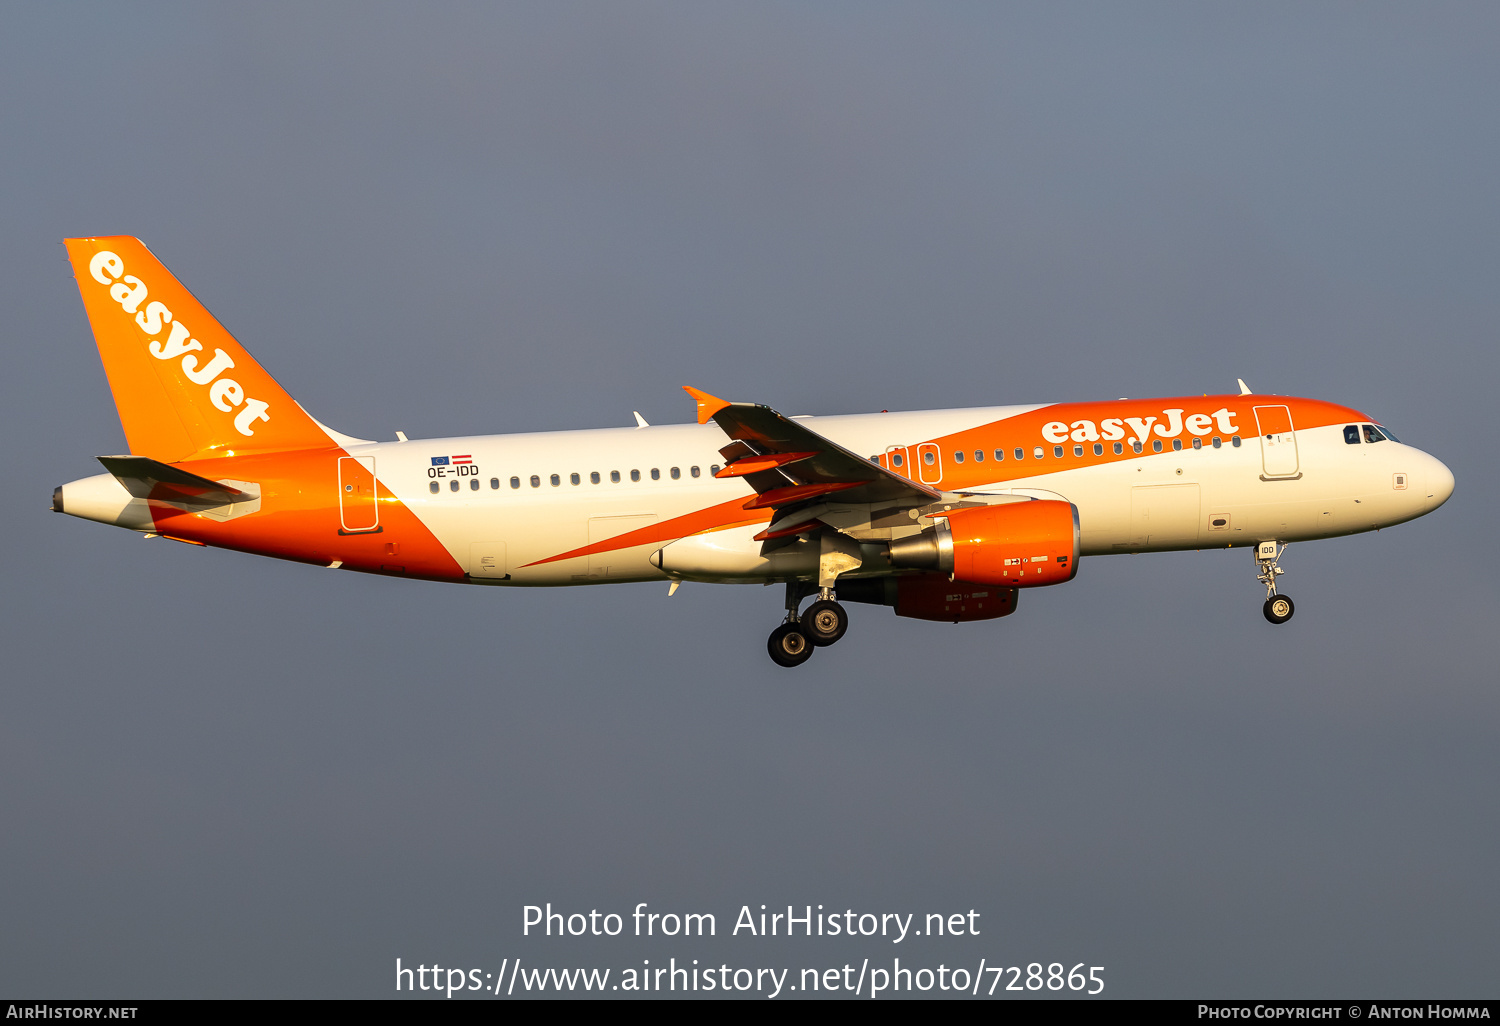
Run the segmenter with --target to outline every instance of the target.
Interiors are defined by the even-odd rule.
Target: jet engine
[[[893,566],[946,573],[958,581],[1012,587],[1033,587],[1064,583],[1076,576],[1080,542],[1077,508],[1066,501],[1036,499],[997,505],[956,509],[933,516],[943,518],[932,528],[890,544],[888,558]]]
[[[1017,588],[975,584],[964,581],[950,581],[947,575],[936,573],[920,573],[872,578],[840,579],[837,586],[838,600],[893,606],[897,616],[944,622],[966,622],[1003,617],[1015,611],[1018,594]]]

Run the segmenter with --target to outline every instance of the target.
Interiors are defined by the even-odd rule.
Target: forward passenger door
[[[1255,406],[1254,411],[1257,422],[1263,458],[1263,476],[1268,479],[1283,479],[1299,477],[1299,460],[1296,439],[1290,412],[1287,406]]]

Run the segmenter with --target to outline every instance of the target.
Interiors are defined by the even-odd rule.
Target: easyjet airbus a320
[[[132,454],[98,457],[107,472],[56,488],[53,510],[155,536],[372,574],[491,586],[550,586],[628,582],[786,583],[786,615],[768,639],[772,660],[793,667],[842,637],[849,621],[841,600],[893,606],[896,615],[951,622],[991,619],[1014,613],[1020,590],[1071,582],[1084,555],[1232,547],[1250,549],[1271,624],[1290,620],[1294,604],[1276,587],[1286,543],[1358,533],[1415,519],[1447,501],[1455,485],[1450,469],[1361,412],[1329,402],[1253,393],[1241,383],[1240,394],[817,417],[785,417],[766,406],[729,402],[693,388],[698,423],[612,429],[377,442],[342,435],[309,416],[135,237],[99,237],[65,243]]]

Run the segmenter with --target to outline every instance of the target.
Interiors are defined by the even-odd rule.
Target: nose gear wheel
[[[1276,595],[1266,600],[1263,609],[1265,618],[1272,624],[1279,624],[1284,623],[1291,618],[1294,612],[1294,604],[1288,596]]]

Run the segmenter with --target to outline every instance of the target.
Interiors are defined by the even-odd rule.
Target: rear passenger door
[[[374,457],[341,457],[338,461],[338,479],[341,534],[366,533],[378,530],[378,509]]]

